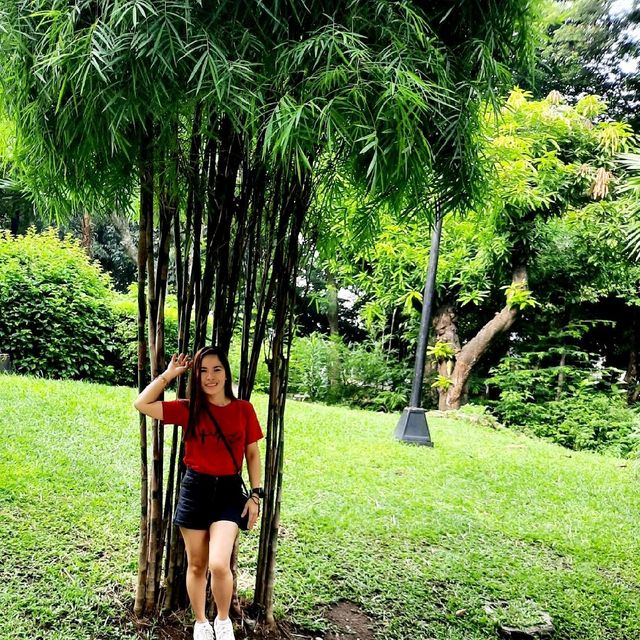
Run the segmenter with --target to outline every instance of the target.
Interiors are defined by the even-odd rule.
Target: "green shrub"
[[[394,411],[402,409],[407,405],[411,382],[411,370],[403,363],[398,363],[394,354],[385,349],[380,342],[374,342],[356,345],[347,350],[343,366],[345,379],[344,383],[345,389],[344,394],[351,405],[383,411]]]
[[[112,352],[112,363],[114,371],[113,384],[137,387],[138,344],[137,337],[137,303],[120,296],[114,296],[111,300],[111,307],[114,315],[113,336],[114,348]]]
[[[312,401],[339,401],[341,394],[340,389],[343,385],[342,377],[342,359],[346,349],[341,340],[331,339],[318,333],[313,333],[309,336],[295,339],[292,348],[289,369],[289,392],[305,394]]]
[[[228,355],[234,384],[238,383],[241,360],[241,349],[242,339],[240,334],[236,334],[232,340]],[[258,363],[253,389],[256,392],[268,393],[270,382],[270,375],[264,357],[264,350],[260,357]]]
[[[410,372],[404,364],[399,362],[378,343],[372,343],[348,346],[339,338],[329,338],[321,334],[314,333],[309,336],[295,339],[291,350],[289,389],[291,393],[305,394],[311,400],[332,403],[346,403],[352,406],[385,411],[396,411],[406,406],[410,382]]]
[[[111,382],[113,384],[137,387],[138,365],[137,311],[137,302],[134,289],[129,295],[115,294],[110,295],[109,303],[113,316],[113,323],[111,340],[113,345],[109,357],[114,373]],[[165,353],[169,355],[177,352],[179,332],[177,310],[172,306],[167,305],[165,309]]]
[[[491,408],[501,422],[537,436],[546,438],[574,450],[591,450],[623,456],[640,454],[640,414],[628,406],[623,394],[618,388],[616,382],[621,372],[614,368],[602,367],[597,356],[585,352],[570,344],[568,339],[584,332],[584,327],[572,325],[552,338],[564,338],[564,344],[554,344],[549,340],[545,348],[504,358],[492,372],[493,376],[486,381],[500,390],[499,400],[490,403]]]
[[[576,396],[539,403],[528,401],[514,392],[506,392],[498,403],[494,404],[493,409],[498,418],[506,425],[517,427],[528,433],[551,440],[568,448],[576,450],[590,450],[622,456],[632,456],[640,454],[640,416],[638,412],[628,407],[622,394],[592,393],[581,393]]]
[[[10,354],[15,372],[46,377],[80,378],[103,382],[111,381],[113,369],[108,363],[109,354],[114,347],[110,339],[109,330],[113,323],[113,317],[107,301],[110,293],[108,278],[95,263],[91,262],[77,241],[71,238],[59,239],[53,229],[38,233],[32,228],[23,236],[13,237],[7,232],[0,233],[0,350]]]

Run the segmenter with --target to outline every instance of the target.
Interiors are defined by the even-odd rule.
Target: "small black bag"
[[[205,405],[205,409],[217,430],[219,436],[222,440],[232,460],[241,484],[241,493],[243,502],[242,507],[243,509],[250,496],[249,492],[242,476],[241,466],[239,466],[228,442],[218,422],[207,405],[208,405],[208,401]],[[249,514],[248,510],[246,515],[242,517],[239,523],[239,528],[243,530],[248,530],[248,524]]]

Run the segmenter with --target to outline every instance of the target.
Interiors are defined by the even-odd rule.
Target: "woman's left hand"
[[[248,523],[248,530],[251,530],[255,524],[258,518],[260,511],[260,507],[258,502],[254,498],[250,497],[247,501],[245,505],[244,509],[241,515],[243,518],[247,513],[249,514]]]

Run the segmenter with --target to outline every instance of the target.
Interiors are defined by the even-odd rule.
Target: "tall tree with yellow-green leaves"
[[[629,316],[637,314],[637,270],[632,263],[634,242],[640,235],[629,221],[630,252],[624,252],[623,235],[619,232],[634,203],[625,191],[626,175],[618,160],[620,153],[634,149],[636,144],[630,125],[611,119],[603,102],[595,96],[585,96],[573,107],[556,91],[543,100],[531,100],[531,95],[517,88],[508,95],[498,119],[490,109],[482,126],[483,155],[493,174],[482,205],[446,220],[439,264],[431,355],[437,371],[434,382],[441,410],[457,409],[467,401],[470,378],[501,338],[503,350],[509,348],[508,333],[516,330],[521,340],[538,316],[559,318],[558,331],[566,322],[583,320],[578,309],[611,298],[623,300]],[[429,251],[429,231],[421,222],[400,220],[388,214],[368,247],[349,234],[350,223],[336,222],[332,233],[342,237],[335,255],[337,268],[342,269],[342,284],[351,284],[368,297],[362,315],[374,331],[383,327],[392,342],[415,334],[416,317]],[[637,347],[632,347],[614,363],[628,368],[628,381],[634,391],[637,383]],[[575,239],[580,236],[589,239],[591,255],[584,255],[586,246]],[[564,254],[564,245],[573,247],[571,261]]]

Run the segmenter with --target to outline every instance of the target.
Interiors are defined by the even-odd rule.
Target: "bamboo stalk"
[[[174,424],[173,428],[171,448],[168,469],[168,478],[165,493],[162,536],[163,546],[165,550],[165,559],[164,570],[165,576],[168,576],[170,556],[172,523],[173,513],[173,494],[175,489],[176,477],[176,471],[175,467],[178,447],[177,446],[179,435],[178,427]]]
[[[165,367],[165,313],[164,315],[169,262],[169,247],[171,235],[171,224],[174,217],[173,212],[175,205],[170,197],[163,178],[161,187],[160,206],[160,238],[157,265],[156,290],[157,305],[156,344],[158,372],[163,371]],[[162,558],[165,541],[168,515],[163,506],[164,450],[164,423],[158,422],[158,452],[154,454],[154,466],[157,470],[157,496],[151,498],[157,501],[157,522],[154,530],[158,538],[156,554],[154,561],[157,568],[155,577],[154,590],[156,594],[156,606],[160,608],[159,598],[162,569]],[[170,497],[170,488],[168,484],[167,491]],[[169,473],[172,481],[173,474]]]
[[[200,184],[201,107],[197,105],[195,110],[192,130],[188,178],[187,182],[188,188],[185,228],[185,246],[183,252],[177,216],[174,231],[177,270],[180,269],[182,277],[178,276],[178,281],[183,283],[178,290],[179,314],[178,351],[184,353],[189,353],[191,329],[191,316],[196,294],[196,283],[200,276],[200,259],[201,207],[202,197],[197,191]],[[185,572],[185,552],[182,538],[177,528],[171,523],[171,512],[165,520],[167,557],[165,563],[166,584],[165,607],[171,611],[186,605]],[[170,464],[170,477],[167,488],[168,493],[175,477],[175,487],[173,493],[173,504],[177,504],[184,468],[182,461],[184,453],[184,444],[181,439],[178,447],[178,428],[174,427]],[[184,398],[186,390],[186,376],[178,378],[177,397]],[[190,231],[193,227],[194,242],[190,244]]]
[[[138,336],[138,388],[141,392],[146,386],[146,363],[147,359],[146,344],[146,297],[145,293],[147,254],[147,208],[144,204],[147,157],[148,153],[146,137],[143,133],[141,140],[141,152],[140,173],[141,195],[138,250],[138,318],[137,322]],[[146,596],[146,587],[148,567],[147,558],[148,530],[148,471],[146,417],[140,413],[140,441],[141,475],[140,500],[141,511],[137,585],[134,607],[134,612],[138,617],[144,613]]]
[[[218,262],[218,255],[214,248],[216,235],[218,231],[218,214],[215,201],[213,184],[215,180],[216,166],[216,152],[217,146],[214,139],[210,138],[207,143],[205,155],[207,166],[207,193],[206,210],[207,214],[205,268],[201,284],[201,290],[199,303],[196,307],[196,318],[195,341],[196,348],[203,346],[206,340],[208,319],[211,306],[211,299],[213,288],[213,282],[220,276],[217,272]]]
[[[278,271],[268,267],[272,262],[272,256],[278,243],[278,238],[282,237],[281,232],[282,219],[279,213],[279,205],[282,182],[282,173],[280,170],[275,177],[271,203],[271,215],[265,210],[262,222],[265,227],[266,240],[264,247],[262,262],[263,267],[259,289],[260,295],[256,308],[254,339],[248,364],[247,375],[247,385],[246,396],[250,398],[252,391],[265,334],[268,315],[274,295],[275,285],[275,278]],[[274,224],[280,217],[281,223]],[[278,261],[274,255],[273,262]]]
[[[264,191],[266,182],[264,169],[262,162],[256,172],[257,180],[257,186],[253,190],[251,201],[251,215],[247,228],[248,241],[244,261],[245,267],[243,271],[245,279],[243,321],[241,339],[241,356],[239,382],[239,397],[250,400],[250,389],[254,382],[249,380],[249,350],[252,322],[252,312],[254,305],[260,244],[257,238],[265,201]]]
[[[145,207],[147,251],[147,261],[148,283],[147,289],[148,307],[148,336],[152,379],[158,375],[158,357],[157,340],[158,303],[154,265],[155,261],[153,244],[154,230],[154,200],[155,186],[154,163],[154,143],[153,122],[147,121],[146,130],[148,146],[145,161],[145,179],[142,191],[141,207]],[[161,524],[162,511],[161,507],[162,487],[162,430],[159,422],[155,419],[152,424],[152,458],[150,492],[148,497],[150,514],[147,555],[147,580],[145,598],[145,609],[148,614],[155,610],[157,598],[160,568],[159,564]]]
[[[238,575],[238,562],[239,540],[239,531],[234,543],[234,544],[230,561],[231,571],[232,569],[233,582],[232,599],[230,607],[231,615],[237,618],[241,618],[242,612],[237,591]]]
[[[289,280],[288,302],[285,306],[285,311],[288,315],[288,325],[284,330],[286,349],[286,355],[282,354],[280,359],[281,367],[279,378],[279,407],[280,407],[278,432],[279,436],[277,457],[275,490],[273,491],[274,513],[270,530],[269,544],[268,548],[269,554],[266,569],[265,602],[265,620],[267,627],[271,629],[275,629],[274,604],[275,569],[278,543],[283,476],[285,426],[284,418],[288,379],[288,368],[293,332],[293,308],[297,267],[297,256],[295,256],[295,249],[290,246],[289,254],[289,271],[291,272]],[[294,226],[290,240],[297,234]],[[298,223],[302,225],[302,217]]]
[[[247,234],[248,222],[250,217],[248,208],[253,179],[253,174],[245,163],[241,172],[242,177],[238,204],[235,209],[235,231],[232,249],[229,260],[229,273],[233,276],[229,280],[226,296],[225,305],[226,313],[225,320],[227,328],[226,335],[223,346],[228,351],[237,323],[239,314],[238,310],[239,306],[236,300],[242,279],[245,275],[241,268],[248,240]]]
[[[282,203],[276,239],[276,249],[272,267],[271,284],[275,286],[276,300],[274,323],[274,335],[269,363],[270,377],[269,400],[266,442],[265,469],[265,495],[261,534],[258,553],[258,562],[256,572],[255,601],[261,613],[265,614],[267,610],[268,574],[271,558],[272,531],[274,526],[275,508],[276,478],[274,471],[277,461],[278,443],[280,435],[278,390],[280,385],[280,352],[284,322],[283,313],[283,302],[287,303],[281,296],[284,272],[286,267],[285,247],[292,211],[289,205],[290,199],[285,196]]]
[[[214,202],[218,221],[213,243],[209,248],[217,257],[217,266],[214,302],[214,321],[212,341],[228,351],[230,343],[233,312],[228,305],[228,293],[233,281],[239,279],[240,274],[232,272],[230,268],[232,225],[235,217],[243,214],[238,212],[236,193],[238,173],[242,161],[240,136],[234,131],[230,118],[226,117],[222,120],[220,131],[220,141],[215,186]]]
[[[274,335],[271,358],[271,374],[269,400],[267,453],[265,467],[265,487],[268,492],[265,501],[257,570],[256,575],[255,601],[264,618],[267,628],[272,630],[275,625],[273,610],[273,597],[282,482],[284,439],[284,420],[288,367],[292,329],[292,311],[298,256],[298,239],[308,206],[308,185],[294,182],[283,203],[281,214],[290,221],[284,241],[278,243],[273,267],[279,273],[274,316]]]
[[[169,548],[167,566],[167,588],[165,601],[165,605],[167,609],[173,610],[185,604],[184,575],[184,546],[182,538],[175,526],[171,526],[171,534],[168,542]],[[174,497],[175,503],[178,500],[183,472],[183,465],[181,461],[184,454],[184,447],[181,441],[177,462],[177,468]]]

